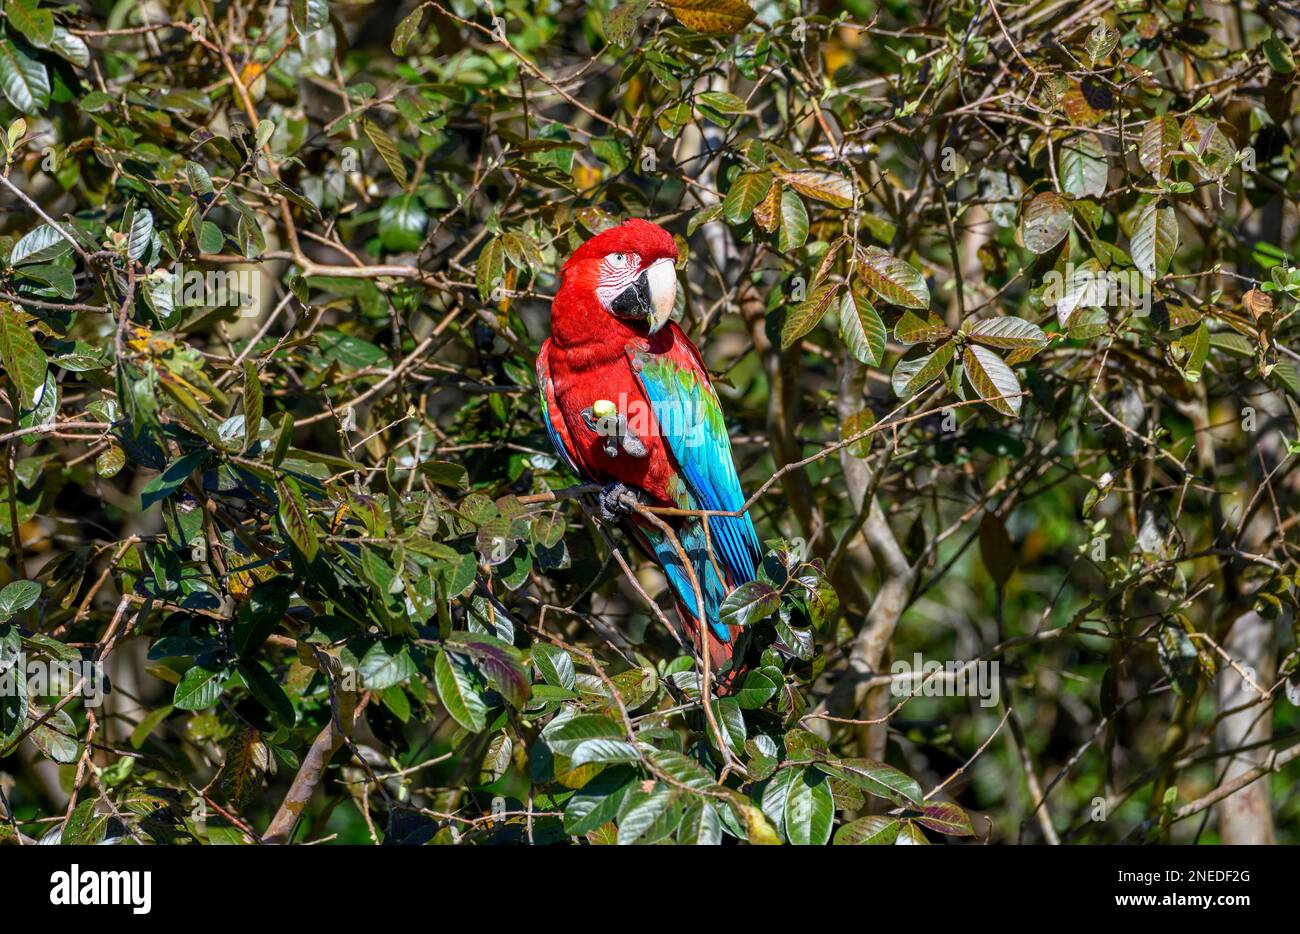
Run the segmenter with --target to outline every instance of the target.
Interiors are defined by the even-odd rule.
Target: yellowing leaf
[[[362,125],[367,136],[389,169],[399,186],[405,188],[408,182],[408,174],[402,158],[392,137],[384,130],[369,120],[365,120]]]
[[[968,345],[963,356],[964,369],[968,380],[981,399],[998,411],[1011,416],[1018,415],[1022,402],[1020,385],[1014,373],[1001,358],[990,349],[974,345]]]
[[[688,28],[701,33],[715,35],[727,35],[739,33],[755,16],[754,10],[742,0],[664,0],[664,4],[676,19]]]
[[[928,287],[922,274],[908,263],[875,246],[869,246],[858,250],[858,269],[863,282],[887,302],[909,308],[926,309],[929,304]]]
[[[787,349],[792,346],[813,329],[822,318],[832,302],[839,287],[838,283],[826,283],[817,288],[812,295],[789,311],[782,329],[781,338],[781,349]]]
[[[823,170],[809,169],[779,174],[780,179],[798,192],[816,200],[822,201],[838,208],[847,208],[853,205],[853,189],[851,181],[843,175]]]
[[[742,172],[733,182],[723,202],[724,215],[732,224],[740,224],[748,220],[755,208],[768,192],[772,183],[771,173],[765,172]]]

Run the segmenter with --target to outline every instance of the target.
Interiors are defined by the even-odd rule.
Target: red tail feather
[[[731,640],[726,642],[719,640],[710,627],[705,626],[706,642],[715,693],[720,696],[726,696],[730,694],[737,677],[743,673],[742,659],[734,659],[738,631],[733,626]],[[697,655],[700,643],[700,627],[693,614],[689,613],[681,601],[676,600],[677,610],[687,632],[689,643]]]

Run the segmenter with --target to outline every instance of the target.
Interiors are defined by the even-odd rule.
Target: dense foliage
[[[1298,223],[1294,144],[1297,24],[1289,4],[1144,0],[867,2],[408,0],[151,0],[6,0],[0,25],[0,392],[0,841],[153,842],[1062,842],[1300,840],[1296,595]],[[727,600],[728,618],[777,639],[724,697],[679,635],[663,577],[598,516],[548,444],[532,372],[560,262],[589,235],[628,216],[654,219],[678,235],[680,320],[712,368],[766,557],[761,578]]]

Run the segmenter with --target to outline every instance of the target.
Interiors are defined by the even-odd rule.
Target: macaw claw
[[[613,523],[631,514],[634,510],[631,504],[635,502],[639,502],[639,498],[633,489],[621,483],[615,483],[606,486],[596,496],[601,515],[605,521]]]

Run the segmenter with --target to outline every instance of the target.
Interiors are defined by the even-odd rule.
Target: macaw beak
[[[626,318],[642,318],[647,321],[649,334],[654,334],[667,323],[675,306],[677,283],[674,262],[668,258],[662,258],[653,263],[636,277],[632,284],[614,298],[609,307],[613,313]]]
[[[648,312],[649,334],[654,334],[667,323],[675,305],[677,286],[675,263],[667,257],[655,261],[642,275],[647,279],[650,302]]]

